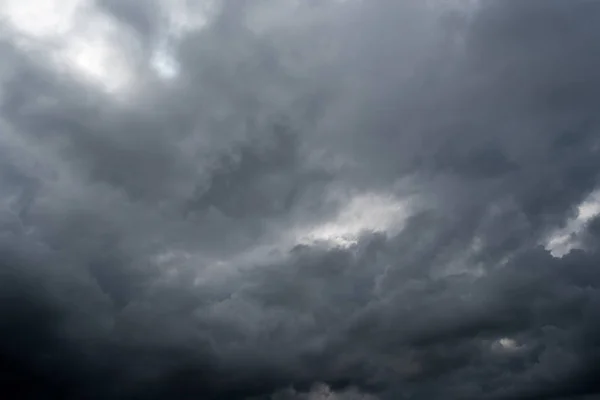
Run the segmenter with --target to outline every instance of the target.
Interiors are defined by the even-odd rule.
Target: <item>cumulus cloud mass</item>
[[[0,0],[0,395],[3,399],[134,400],[424,400],[471,399],[600,400],[600,213],[600,1],[592,0],[211,0]]]

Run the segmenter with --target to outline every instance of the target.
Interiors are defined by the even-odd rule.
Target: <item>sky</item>
[[[238,400],[600,400],[600,125],[600,0],[369,0],[1,0],[0,13],[0,397],[9,399]]]

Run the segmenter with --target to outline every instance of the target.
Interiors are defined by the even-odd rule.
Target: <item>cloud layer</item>
[[[587,400],[599,398],[600,350],[600,257],[598,220],[600,56],[595,47],[600,34],[600,2],[587,0],[469,1],[277,1],[273,0],[169,1],[112,0],[55,2],[44,11],[27,0],[0,4],[0,335],[0,361],[3,389],[21,399],[246,399],[250,400],[527,399]]]

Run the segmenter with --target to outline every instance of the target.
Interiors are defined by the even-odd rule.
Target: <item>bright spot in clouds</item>
[[[153,54],[150,61],[152,67],[161,78],[168,79],[172,79],[176,77],[179,73],[179,65],[173,56],[169,52],[167,48],[158,48]]]
[[[296,234],[297,240],[301,243],[326,242],[343,247],[347,247],[357,242],[361,234],[369,232],[378,233],[397,233],[408,215],[408,203],[387,195],[369,193],[355,196],[340,211],[334,219],[308,228],[302,228]]]
[[[504,353],[502,354],[510,353],[514,353],[519,351],[523,349],[523,346],[514,339],[508,337],[504,337],[497,340],[492,343],[492,350],[498,353]]]
[[[128,63],[123,50],[111,45],[109,25],[104,29],[99,29],[91,30],[68,40],[64,49],[57,54],[57,58],[65,62],[80,73],[82,76],[106,90],[113,93],[126,89],[128,84],[133,80],[133,74]]]
[[[82,0],[2,0],[0,4],[0,21],[5,21],[11,29],[26,39],[28,45],[47,48],[52,61],[60,68],[66,68],[66,72],[86,81],[111,94],[123,94],[132,89],[136,74],[135,67],[129,57],[136,49],[124,39],[127,35],[122,26],[94,6],[93,2]],[[164,43],[178,39],[183,35],[206,25],[206,16],[212,3],[210,1],[194,3],[193,8],[189,2],[179,0],[167,2],[168,15],[164,35],[148,60],[150,69],[161,79],[175,79],[179,71],[178,63]]]
[[[81,0],[47,0],[43,1],[27,0],[7,0],[0,8],[0,14],[9,24],[13,30],[24,37],[28,45],[39,46],[46,46],[51,58],[58,68],[64,68],[66,72],[86,81],[109,93],[117,93],[125,90],[134,77],[126,58],[127,50],[117,45],[119,33],[118,28],[108,17],[92,7],[91,3]]]
[[[595,191],[583,202],[579,205],[576,217],[568,221],[565,227],[554,232],[546,242],[546,249],[550,251],[553,256],[557,257],[561,257],[569,253],[571,250],[579,248],[580,244],[577,237],[584,231],[585,225],[595,217],[600,215],[600,191]]]
[[[4,20],[23,33],[36,37],[59,36],[68,34],[73,27],[78,7],[82,4],[82,0],[3,0],[0,4],[0,18]]]

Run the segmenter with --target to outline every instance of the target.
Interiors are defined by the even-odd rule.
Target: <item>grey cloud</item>
[[[112,0],[97,0],[96,5],[118,21],[131,28],[142,38],[153,40],[157,39],[158,32],[161,28],[161,4],[155,1],[145,2],[135,0],[123,2]]]
[[[22,398],[227,399],[576,399],[597,397],[598,329],[597,219],[586,224],[583,249],[555,259],[541,244],[544,237],[567,220],[598,183],[596,102],[598,94],[597,1],[482,2],[468,15],[419,2],[307,2],[295,7],[276,1],[220,2],[206,28],[187,33],[172,45],[181,73],[169,83],[152,77],[151,69],[134,63],[139,76],[129,98],[100,92],[82,79],[49,66],[44,50],[33,53],[9,35],[2,50],[0,130],[0,363],[10,389]],[[355,194],[413,195],[411,213],[400,230],[362,231],[351,245],[301,241],[298,234],[333,221]],[[169,4],[103,1],[95,5],[150,48],[161,37],[161,15]]]

